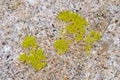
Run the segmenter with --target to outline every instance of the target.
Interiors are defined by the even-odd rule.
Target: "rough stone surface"
[[[120,0],[0,0],[0,80],[120,80]],[[91,51],[91,55],[93,55],[89,58],[85,58],[84,59],[83,54],[80,50],[80,43],[78,44],[72,44],[68,52],[62,55],[57,55],[55,50],[53,46],[54,41],[59,38],[60,38],[60,36],[59,32],[60,28],[64,28],[65,24],[63,24],[63,22],[57,20],[57,14],[63,10],[69,10],[77,13],[84,17],[88,22],[89,24],[88,29],[90,30],[94,30],[92,29],[99,31],[102,35],[102,37],[100,41],[95,43],[94,47]],[[39,45],[39,47],[43,48],[48,60],[48,65],[43,69],[39,71],[34,70],[30,65],[27,65],[20,63],[18,59],[19,55],[25,51],[21,46],[21,43],[26,35],[31,35],[35,36]]]

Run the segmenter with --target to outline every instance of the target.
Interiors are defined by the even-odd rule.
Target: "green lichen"
[[[66,31],[65,31],[61,28],[59,32],[61,36],[61,38],[66,38],[66,37],[65,34],[66,36]]]
[[[65,53],[68,49],[68,47],[70,43],[70,41],[68,41],[65,39],[59,39],[55,41],[54,46],[57,51],[58,55],[59,54]]]
[[[84,18],[81,18],[83,17],[73,12],[69,11],[63,11],[58,14],[58,19],[61,20],[65,21],[66,22],[72,22],[76,24],[76,23],[80,23],[77,25],[79,26],[87,25],[88,24]]]
[[[93,30],[90,32],[90,34],[93,38],[93,40],[94,42],[99,40],[101,38],[101,34]]]
[[[76,42],[83,41],[84,41],[84,45],[86,46],[83,46],[85,52],[86,52],[85,56],[89,56],[90,55],[89,52],[92,48],[92,44],[100,39],[101,37],[100,33],[97,33],[99,32],[93,30],[91,31],[89,32],[91,33],[86,33],[87,29],[86,31],[86,27],[88,24],[88,22],[78,14],[70,11],[63,11],[58,14],[58,19],[63,21],[67,23],[66,27],[65,28],[66,33],[65,31],[64,34],[65,32],[64,37],[68,32],[68,34],[72,34],[76,36],[74,38]],[[58,40],[54,43],[57,43],[57,45],[57,47],[53,46],[58,50],[59,53],[63,53],[67,51],[68,46],[66,42],[65,44],[66,41],[65,40],[63,45],[63,42],[62,44],[60,40]],[[64,46],[63,48],[65,47],[65,49],[62,49],[62,47],[60,47],[60,46]],[[60,34],[63,35],[62,32],[62,30]],[[67,38],[66,36],[65,38]],[[57,42],[59,42],[61,43],[59,43]],[[59,46],[58,45],[59,44]]]
[[[86,44],[92,44],[96,41],[98,41],[101,37],[100,33],[96,32],[97,31],[92,30],[87,36],[85,39]]]
[[[28,55],[25,53],[24,53],[20,55],[19,59],[20,61],[26,63],[24,64],[28,63],[26,62],[28,59]]]
[[[75,34],[78,33],[78,28],[74,25],[70,24],[66,26],[66,31],[71,34]]]
[[[81,40],[83,40],[84,36],[83,34],[77,34],[75,38],[76,43],[77,42]]]
[[[79,15],[70,11],[63,11],[58,14],[58,19],[62,20],[69,23],[68,24],[66,27],[67,32],[71,34],[78,34],[79,32],[84,33],[86,32],[84,28],[84,27],[88,25],[87,21]]]
[[[37,49],[37,44],[35,38],[32,36],[26,36],[22,44],[23,47],[25,48],[32,47],[32,49],[28,52],[30,53],[24,53],[20,55],[19,60],[24,63],[27,64],[33,65],[31,66],[33,67],[37,70],[39,70],[43,68],[47,65],[46,58],[46,57],[42,49],[41,48]]]
[[[71,21],[73,17],[72,16],[73,13],[69,11],[63,11],[58,14],[58,19],[62,20],[66,22],[67,22]]]
[[[91,48],[91,45],[87,45],[89,46],[84,46],[84,50],[87,51],[91,50],[92,46]]]
[[[26,36],[23,42],[22,41],[22,46],[25,48],[31,47],[36,48],[37,46],[36,41],[34,36]]]
[[[86,36],[88,37],[84,38],[85,42],[86,45],[89,45],[87,46],[84,46],[85,53],[86,52],[85,56],[87,57],[90,56],[89,52],[92,48],[92,44],[97,41],[100,40],[101,36],[100,33],[97,32],[93,30]]]
[[[89,33],[86,38],[83,39],[85,39],[85,43],[89,45],[93,44],[93,39]]]

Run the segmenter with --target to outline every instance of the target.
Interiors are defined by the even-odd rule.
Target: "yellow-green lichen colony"
[[[67,52],[70,42],[71,43],[70,39],[68,42],[66,39],[59,39],[55,41],[54,46],[57,51],[58,54],[61,54]]]
[[[92,46],[92,44],[96,41],[98,41],[101,37],[100,33],[97,32],[93,30],[90,32],[88,33],[90,34],[86,34],[86,30],[87,32],[86,28],[88,24],[88,22],[78,14],[70,11],[63,11],[58,14],[58,19],[63,21],[67,23],[66,28],[65,26],[66,31],[65,29],[66,32],[63,33],[67,34],[71,34],[75,35],[74,40],[74,41],[78,42],[79,41],[83,41],[85,42],[85,46],[83,48],[87,55],[89,55],[89,51],[91,50]],[[60,51],[61,52],[60,54],[67,52],[69,44],[65,43],[66,41],[64,38],[64,42],[62,42],[58,43],[59,40],[56,40],[54,44],[55,49],[59,52],[58,53],[58,55]],[[62,46],[65,50],[63,52],[63,50],[62,48],[61,50]],[[61,32],[62,34],[62,31]]]
[[[42,49],[40,48],[37,49],[37,44],[34,36],[26,36],[23,42],[22,41],[22,46],[25,48],[30,48],[32,49],[28,52],[30,53],[24,53],[20,55],[19,59],[20,61],[25,63],[26,64],[31,64],[32,66],[33,67],[37,70],[39,70],[43,68],[47,65],[46,58],[46,57]]]
[[[85,45],[83,46],[82,46],[85,52],[85,57],[89,57],[90,55],[90,53],[89,53],[92,48],[92,44],[100,39],[101,37],[100,33],[97,32],[93,30],[91,31],[87,34],[86,32],[87,32],[86,28],[88,24],[88,22],[86,20],[76,13],[69,11],[63,11],[58,14],[58,19],[63,21],[67,23],[66,28],[65,26],[65,30],[60,30],[61,38],[62,39],[57,39],[54,43],[54,48],[56,49],[57,53],[58,54],[62,54],[68,51],[68,49],[71,43],[75,41],[76,42],[83,41]],[[24,63],[27,64],[29,64],[37,70],[39,70],[43,68],[47,65],[46,58],[46,57],[42,49],[43,48],[39,48],[38,49],[36,40],[34,36],[26,36],[22,43],[23,48],[28,49],[29,51],[28,53],[26,52],[20,55],[19,60]],[[74,40],[72,39],[73,40],[68,40],[67,36],[68,37],[70,37],[66,34],[70,34],[74,35]]]

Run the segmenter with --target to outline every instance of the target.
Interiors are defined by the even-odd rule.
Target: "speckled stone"
[[[0,80],[120,80],[120,0],[0,0]],[[83,58],[84,51],[81,50],[81,43],[74,43],[70,45],[69,51],[62,55],[57,55],[55,50],[53,46],[54,41],[60,37],[59,31],[61,27],[62,28],[64,29],[66,24],[61,21],[60,22],[57,18],[57,14],[63,10],[69,10],[77,13],[84,17],[88,22],[89,23],[88,28],[88,30],[93,30],[93,29],[101,33],[102,37],[100,41],[95,43],[93,48],[91,51],[91,57],[87,58]],[[48,63],[46,67],[39,71],[34,70],[30,65],[26,65],[19,62],[18,58],[20,54],[27,50],[22,48],[21,43],[26,35],[32,35],[36,37],[38,44],[38,46],[44,49],[45,54],[47,58]]]

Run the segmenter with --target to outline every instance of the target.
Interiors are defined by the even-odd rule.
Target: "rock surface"
[[[120,80],[120,0],[0,0],[0,80]],[[65,26],[62,22],[57,20],[57,14],[63,10],[69,10],[77,13],[84,17],[88,22],[89,24],[88,29],[93,30],[93,29],[99,31],[102,35],[102,37],[100,41],[95,43],[94,47],[91,51],[92,56],[89,58],[84,58],[82,54],[84,53],[77,51],[80,50],[80,44],[73,44],[73,45],[68,52],[62,55],[57,55],[55,50],[53,46],[54,41],[60,37],[59,30]],[[48,64],[45,68],[40,71],[37,71],[33,69],[30,65],[25,65],[19,62],[18,58],[20,54],[24,52],[25,50],[21,47],[21,43],[26,35],[31,35],[35,36],[39,45],[39,47],[43,48],[48,60]]]

